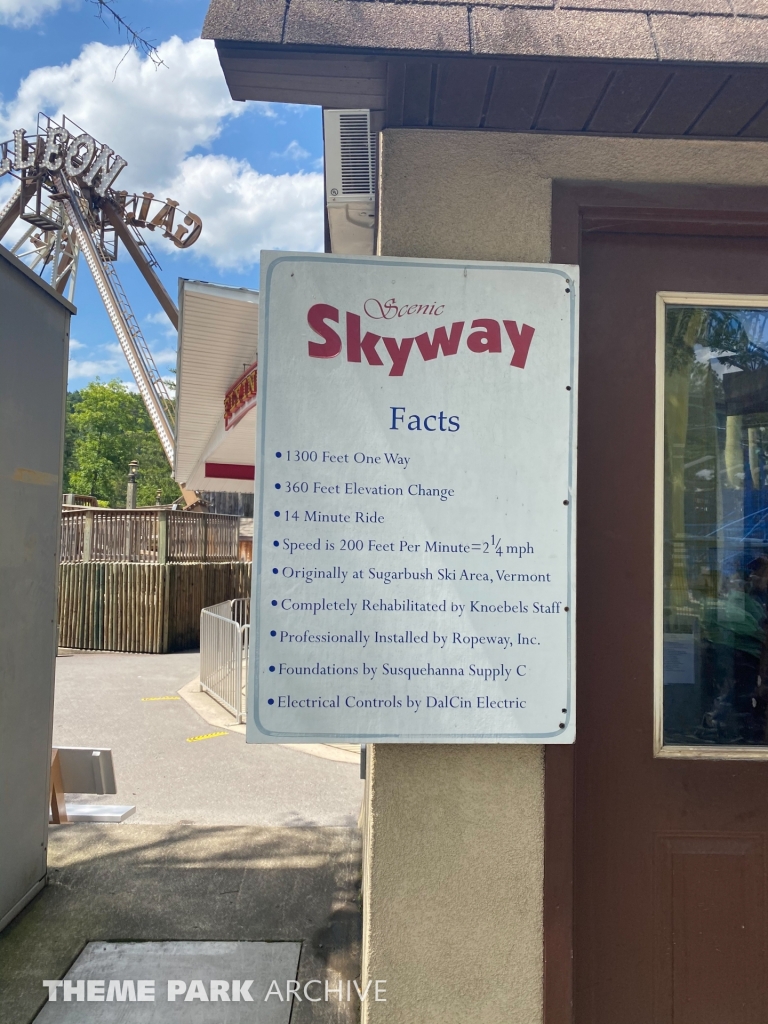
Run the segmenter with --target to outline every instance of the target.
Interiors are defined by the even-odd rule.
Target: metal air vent
[[[373,202],[375,193],[375,133],[371,133],[370,110],[326,110],[324,116],[327,203],[338,203],[364,201]]]

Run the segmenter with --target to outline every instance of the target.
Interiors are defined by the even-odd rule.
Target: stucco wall
[[[367,1003],[367,1020],[376,1024],[471,1024],[531,1024],[541,1019],[541,920],[543,779],[541,746],[377,745],[369,762],[369,803],[365,888],[366,898],[365,979],[386,979],[386,1002]]]
[[[767,144],[763,142],[721,142],[690,140],[615,139],[582,137],[399,129],[382,132],[382,161],[378,250],[381,254],[537,262],[549,260],[551,183],[553,179],[749,185],[768,184]]]
[[[387,1002],[366,1002],[363,1019],[369,1024],[534,1024],[542,1022],[543,751],[541,747],[381,745],[369,750],[364,876],[365,888],[364,979],[387,979]],[[540,262],[549,260],[552,179],[751,185],[768,185],[768,143],[566,137],[396,129],[382,134],[378,252],[391,255]]]

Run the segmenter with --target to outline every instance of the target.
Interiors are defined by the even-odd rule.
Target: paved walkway
[[[198,653],[154,655],[83,652],[63,652],[57,660],[53,744],[63,746],[100,746],[112,748],[118,791],[116,797],[83,797],[83,802],[135,804],[138,811],[122,825],[185,823],[199,825],[299,826],[356,826],[363,792],[357,764],[331,760],[298,749],[275,745],[246,745],[243,734],[227,730],[225,734],[189,742],[191,738],[223,731],[221,726],[210,725],[177,692],[198,675]]]
[[[48,885],[0,935],[0,1021],[4,1024],[30,1024],[47,997],[41,980],[61,978],[89,940],[111,942],[177,940],[301,942],[298,977],[302,985],[315,977],[337,989],[339,981],[359,976],[360,919],[358,901],[360,851],[358,830],[338,828],[278,828],[76,824],[52,827],[50,836]],[[352,1024],[359,1019],[359,1004],[334,999],[317,1003],[294,1002],[290,1024]],[[131,1003],[120,1020],[129,1021]]]

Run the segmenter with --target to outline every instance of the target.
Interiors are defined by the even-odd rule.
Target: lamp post
[[[136,509],[136,485],[138,469],[138,461],[134,460],[129,463],[129,469],[127,485],[126,506],[127,509]]]

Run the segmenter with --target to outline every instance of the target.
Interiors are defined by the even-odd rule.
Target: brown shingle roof
[[[212,0],[203,29],[203,37],[223,41],[374,50],[381,52],[550,57],[564,57],[652,61],[762,64],[768,62],[768,0],[532,0],[519,4],[491,0],[469,3],[456,0],[419,0],[415,2],[387,2],[383,0]]]

